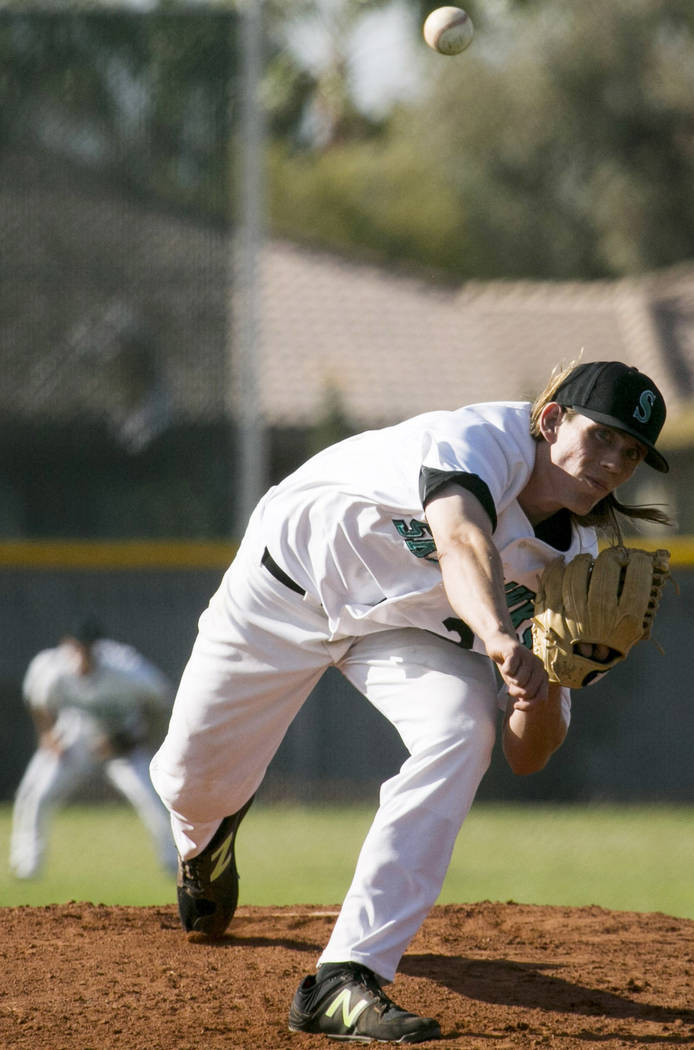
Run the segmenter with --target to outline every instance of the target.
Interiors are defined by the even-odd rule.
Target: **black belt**
[[[304,589],[291,578],[274,560],[266,547],[261,558],[261,563],[275,579],[296,593],[303,597],[306,593]]]

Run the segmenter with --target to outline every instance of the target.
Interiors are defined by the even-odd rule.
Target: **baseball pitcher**
[[[617,361],[574,365],[553,375],[534,403],[500,401],[423,414],[394,426],[357,435],[319,453],[265,495],[253,514],[237,555],[200,620],[198,636],[178,690],[167,737],[151,765],[152,780],[170,812],[179,859],[178,898],[182,925],[190,933],[221,937],[233,915],[239,890],[233,846],[238,828],[290,723],[326,668],[335,665],[396,728],[410,753],[399,771],[381,787],[379,808],[361,849],[354,877],[316,971],[301,982],[290,1008],[289,1029],[347,1039],[416,1043],[441,1036],[438,1022],[402,1010],[382,990],[394,977],[402,955],[438,897],[456,838],[491,759],[501,707],[503,754],[519,776],[540,770],[563,742],[570,723],[571,687],[583,687],[625,657],[632,643],[647,636],[667,571],[667,551],[635,561],[646,586],[629,586],[631,622],[626,628],[618,604],[632,555],[624,550],[609,570],[597,569],[599,604],[614,603],[615,616],[575,615],[589,606],[589,583],[600,533],[617,546],[623,519],[667,520],[659,509],[626,507],[615,494],[642,463],[662,473],[669,467],[655,445],[667,412],[662,396],[650,377]],[[569,566],[578,558],[586,568],[563,587],[544,573],[552,565]]]

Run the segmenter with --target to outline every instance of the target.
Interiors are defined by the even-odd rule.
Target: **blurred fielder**
[[[148,768],[152,753],[147,743],[154,726],[170,713],[172,690],[167,678],[135,649],[104,637],[94,621],[84,621],[56,647],[39,652],[30,663],[23,682],[23,695],[37,730],[38,746],[19,784],[14,805],[10,846],[10,869],[17,878],[27,879],[38,875],[45,850],[49,820],[57,805],[71,796],[90,775],[100,769],[111,784],[131,803],[152,837],[160,863],[168,870],[175,870],[177,861],[167,812],[152,787]]]

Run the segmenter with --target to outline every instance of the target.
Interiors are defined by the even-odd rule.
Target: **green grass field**
[[[488,900],[571,906],[596,905],[619,910],[656,911],[694,919],[694,806],[583,806],[527,805],[512,807],[482,803],[473,808],[459,837],[439,903]],[[11,811],[9,805],[0,806],[0,906],[37,905],[73,900],[132,905],[174,904],[174,880],[159,870],[148,836],[130,809],[112,803],[99,806],[71,806],[56,815],[43,876],[30,882],[15,881],[6,870]],[[363,806],[322,808],[257,804],[242,827],[237,850],[241,879],[240,904],[275,905],[302,903],[333,905],[340,902],[348,886],[358,851],[371,818],[371,810]]]

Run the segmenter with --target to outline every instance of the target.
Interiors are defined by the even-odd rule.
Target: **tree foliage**
[[[47,150],[86,167],[95,166],[139,192],[152,193],[178,205],[227,217],[230,200],[227,174],[232,121],[228,99],[239,94],[234,84],[237,19],[220,9],[204,16],[189,9],[169,18],[164,3],[161,11],[145,14],[125,9],[98,9],[98,4],[47,9],[17,0],[11,9],[0,11],[0,99],[0,150],[9,146]]]
[[[409,0],[264,0],[265,68],[262,90],[268,133],[268,197],[273,232],[387,262],[447,272],[453,277],[597,277],[640,272],[691,257],[694,240],[694,9],[691,0],[497,0],[468,0],[477,33],[471,48],[456,59],[436,55],[423,44],[419,26],[433,2]],[[162,0],[143,20],[136,42],[122,38],[118,18],[73,20],[73,12],[101,4],[58,2],[41,17],[29,0],[11,0],[0,24],[0,53],[4,58],[0,139],[53,134],[61,105],[79,118],[74,127],[60,128],[62,140],[73,138],[76,151],[101,148],[118,177],[188,206],[227,213],[229,156],[244,147],[237,141],[225,146],[241,104],[240,62],[230,68],[228,32],[219,16],[242,7],[242,0],[213,0],[207,25],[175,34],[167,15],[190,10],[185,0]],[[420,90],[417,98],[376,117],[358,106],[350,42],[363,19],[397,1],[410,13]],[[290,42],[299,28],[323,44],[323,61],[309,62]],[[66,69],[54,67],[55,33],[75,57]],[[54,108],[36,104],[38,87],[54,97]],[[134,121],[130,110],[136,97],[147,110]],[[87,129],[83,147],[76,140]]]
[[[591,0],[578,6],[571,0],[535,0],[524,4],[468,5],[478,28],[474,45],[459,59],[422,55],[422,93],[416,103],[398,107],[381,128],[299,149],[295,140],[278,135],[272,145],[270,171],[272,221],[277,231],[347,251],[443,269],[458,277],[538,276],[562,278],[628,274],[665,265],[691,256],[694,239],[694,11],[688,0],[613,0],[607,5]]]

